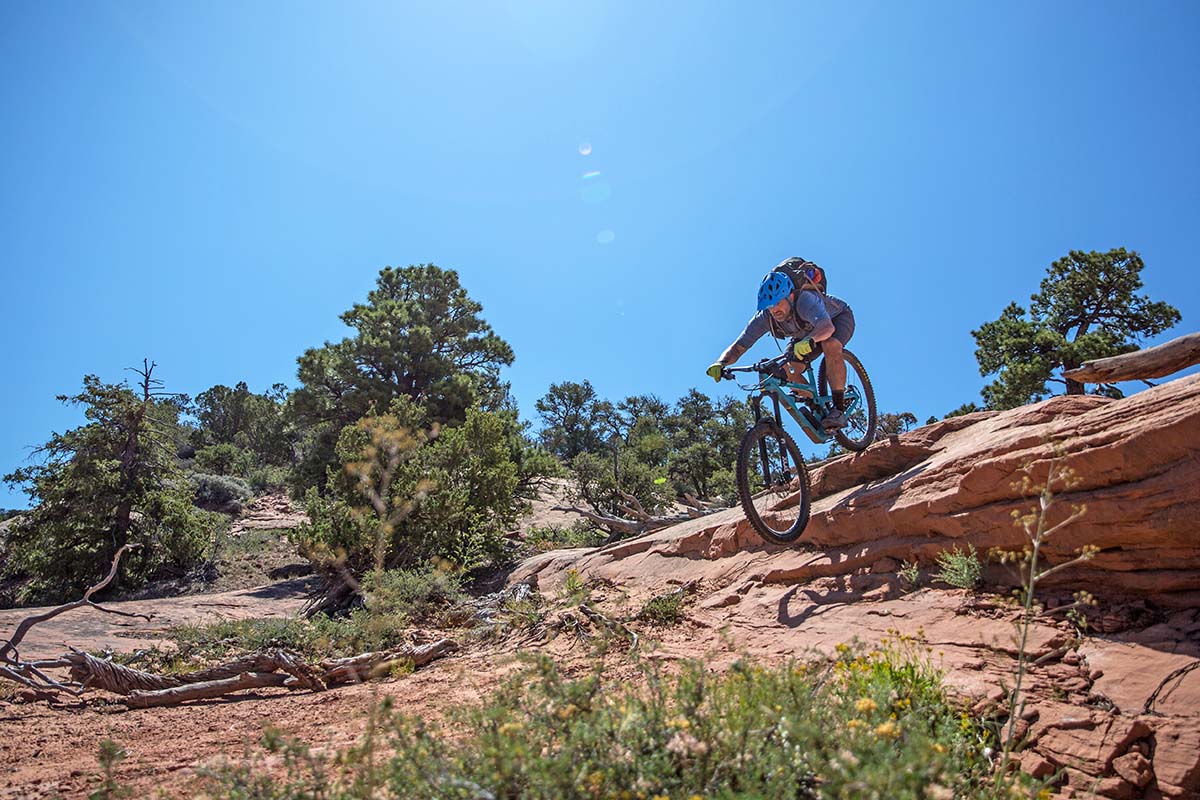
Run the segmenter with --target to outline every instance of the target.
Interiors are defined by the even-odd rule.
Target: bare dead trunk
[[[1166,376],[1200,363],[1200,331],[1182,336],[1155,347],[1116,356],[1088,361],[1078,368],[1064,370],[1063,375],[1068,381],[1077,381],[1081,383],[1110,383],[1129,380],[1146,380]]]

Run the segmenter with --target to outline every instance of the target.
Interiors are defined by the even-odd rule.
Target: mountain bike
[[[858,358],[848,350],[843,350],[847,371],[844,413],[848,423],[844,429],[827,432],[822,427],[823,418],[834,405],[829,392],[824,359],[814,377],[813,361],[818,352],[811,355],[804,362],[802,383],[789,382],[783,365],[789,359],[786,354],[745,367],[726,367],[721,377],[737,381],[736,373],[756,373],[758,382],[737,385],[749,392],[755,420],[740,442],[736,468],[737,492],[744,512],[754,528],[765,540],[777,544],[791,544],[801,535],[809,520],[811,502],[809,476],[798,447],[783,425],[781,408],[786,409],[813,443],[824,444],[833,440],[849,451],[861,451],[871,444],[876,431],[877,415],[874,393],[867,373]],[[763,414],[763,400],[769,398],[772,404],[771,414]]]

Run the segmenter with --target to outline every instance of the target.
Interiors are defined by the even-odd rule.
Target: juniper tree
[[[372,412],[384,413],[396,398],[405,397],[416,403],[431,422],[455,425],[465,420],[468,407],[495,410],[502,406],[507,394],[498,377],[500,367],[513,363],[513,350],[480,315],[483,307],[468,296],[455,271],[427,265],[382,269],[365,303],[356,304],[340,317],[355,333],[341,341],[310,349],[298,359],[300,387],[289,399],[289,415],[306,433],[305,458],[298,475],[300,486],[324,485],[325,469],[338,461],[334,451],[342,429]]]
[[[972,333],[977,343],[976,355],[982,376],[997,375],[997,379],[981,390],[988,408],[1004,409],[1039,400],[1049,393],[1047,382],[1064,383],[1067,394],[1083,394],[1083,384],[1053,375],[1055,370],[1078,367],[1085,361],[1137,350],[1139,341],[1165,331],[1180,321],[1180,312],[1169,304],[1135,293],[1142,288],[1141,272],[1145,265],[1138,253],[1119,248],[1105,253],[1073,251],[1050,266],[1037,294],[1032,295],[1029,311],[1015,302],[1009,304],[998,319],[985,323]],[[1117,395],[1116,387],[1101,387],[1101,391]]]
[[[162,393],[160,382],[151,377],[155,365],[149,363],[134,371],[140,379],[135,392],[126,384],[105,384],[95,375],[86,375],[80,393],[57,398],[61,401],[83,407],[86,424],[53,436],[33,454],[41,462],[14,470],[3,479],[11,486],[24,488],[35,507],[9,531],[5,572],[9,578],[27,579],[18,599],[22,601],[54,601],[77,595],[104,574],[118,549],[128,543],[142,546],[121,561],[121,571],[109,590],[121,582],[138,583],[164,567],[183,568],[201,559],[207,543],[208,517],[192,506],[192,489],[178,467],[174,436],[180,409],[177,396]]]

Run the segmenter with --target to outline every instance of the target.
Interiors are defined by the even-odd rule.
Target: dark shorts
[[[844,310],[832,319],[834,326],[833,336],[844,346],[851,340],[856,327],[854,315],[851,308],[847,306]],[[820,343],[816,343],[816,348],[807,360],[812,362],[821,351]],[[788,353],[794,354],[793,346],[800,339],[793,339],[789,342]]]

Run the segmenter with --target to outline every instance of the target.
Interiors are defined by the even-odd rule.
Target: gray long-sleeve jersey
[[[773,321],[768,310],[760,311],[750,320],[741,334],[721,356],[721,363],[728,363],[749,349],[759,339],[768,332],[780,338],[799,339],[810,333],[821,321],[834,318],[848,308],[848,303],[832,295],[822,296],[816,291],[801,291],[794,304],[793,313],[782,322]]]

